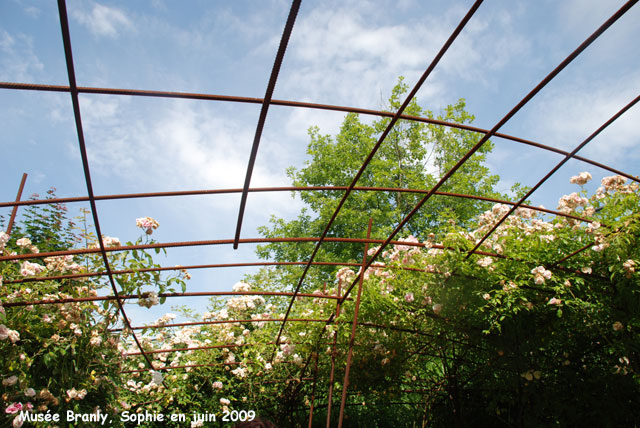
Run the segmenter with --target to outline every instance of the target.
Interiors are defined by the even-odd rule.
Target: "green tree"
[[[25,208],[22,216],[22,220],[15,223],[11,235],[11,242],[14,243],[19,239],[27,236],[35,246],[45,248],[49,251],[60,251],[68,249],[74,246],[81,238],[75,234],[75,224],[67,215],[67,208],[65,204],[59,203],[54,203],[45,205],[30,205]],[[56,189],[52,186],[46,193],[45,199],[56,199]],[[0,228],[5,229],[4,218],[0,215]],[[34,200],[39,198],[39,194],[33,194],[29,200]]]
[[[401,120],[394,127],[357,183],[359,187],[379,187],[427,191],[478,141],[478,134],[469,131],[412,121]],[[363,122],[358,114],[347,114],[339,132],[335,137],[322,134],[317,126],[309,129],[310,141],[307,152],[310,158],[302,169],[290,168],[288,174],[295,186],[348,186],[368,154],[390,121],[388,117],[377,119],[370,124]],[[397,191],[353,191],[347,200],[329,232],[330,237],[365,237],[369,217],[373,218],[372,237],[384,239],[414,207],[425,194]],[[343,194],[344,190],[299,192],[299,196],[306,206],[296,219],[289,221],[273,216],[269,225],[261,228],[260,232],[267,237],[320,236]],[[485,202],[436,195],[407,225],[407,232],[424,241],[432,233],[438,234],[439,226],[451,220],[461,225],[467,225],[471,219],[489,207]],[[488,141],[440,190],[482,196],[499,197],[494,188],[500,177],[491,174],[484,162],[493,145]],[[315,243],[278,244],[259,246],[258,255],[263,258],[281,261],[306,261]],[[362,245],[324,242],[316,258],[321,261],[360,261],[362,256]],[[472,123],[474,117],[465,110],[465,103],[463,99],[445,108],[438,119],[464,124]],[[393,112],[398,111],[408,87],[401,76],[388,101],[387,110]],[[404,112],[409,115],[434,118],[433,112],[423,109],[415,98]],[[299,268],[284,268],[276,273],[279,282],[289,283],[299,276]],[[325,282],[334,269],[326,267],[319,279]]]

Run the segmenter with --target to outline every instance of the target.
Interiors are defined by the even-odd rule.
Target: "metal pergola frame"
[[[350,295],[354,287],[358,285],[351,331],[344,376],[338,426],[342,425],[348,390],[350,365],[357,326],[395,329],[405,333],[429,334],[400,327],[384,326],[357,320],[364,272],[371,266],[385,266],[380,263],[373,265],[387,246],[393,244],[424,246],[424,244],[401,242],[394,239],[415,214],[435,195],[480,200],[510,205],[510,209],[479,241],[466,257],[476,254],[503,257],[497,254],[479,250],[482,245],[511,214],[521,207],[591,223],[589,219],[552,210],[525,205],[525,201],[568,160],[575,159],[639,182],[638,178],[593,160],[577,155],[580,150],[639,101],[640,95],[634,98],[570,152],[498,131],[594,41],[636,4],[638,0],[629,0],[586,39],[489,130],[430,118],[405,115],[404,111],[483,2],[476,0],[406,97],[400,108],[394,113],[346,106],[329,105],[272,98],[279,73],[302,0],[293,0],[283,31],[264,98],[255,98],[193,93],[112,88],[77,87],[72,51],[72,45],[65,0],[57,0],[69,83],[65,86],[0,81],[0,89],[70,93],[87,191],[87,196],[21,201],[26,175],[22,177],[16,201],[0,203],[0,207],[14,207],[7,230],[10,234],[18,207],[56,203],[89,202],[99,248],[49,252],[36,254],[2,255],[0,261],[29,259],[65,255],[100,254],[104,265],[104,271],[4,281],[8,284],[52,280],[107,276],[113,296],[107,296],[3,303],[4,308],[31,305],[94,301],[115,301],[123,320],[124,330],[131,335],[139,351],[126,354],[144,358],[148,368],[121,372],[126,373],[210,366],[196,364],[155,368],[149,356],[154,353],[203,350],[255,345],[220,344],[187,348],[145,351],[135,330],[227,323],[281,322],[276,341],[260,345],[273,346],[272,360],[287,322],[325,323],[315,345],[321,344],[325,328],[335,322],[345,301],[353,299]],[[85,142],[79,98],[79,94],[116,95],[260,104],[261,109],[249,158],[244,185],[241,189],[217,189],[110,195],[98,195],[94,193]],[[210,321],[143,326],[132,326],[123,302],[140,296],[119,294],[114,277],[118,275],[134,273],[130,270],[113,270],[109,263],[108,253],[118,251],[199,246],[232,245],[235,250],[242,243],[287,243],[291,242],[314,242],[315,246],[307,261],[285,262],[259,262],[212,264],[144,269],[144,272],[186,269],[205,269],[256,266],[305,266],[293,292],[204,292],[162,293],[162,297],[256,295],[290,297],[286,312],[283,318]],[[251,188],[251,178],[270,105],[354,113],[390,118],[389,122],[348,186]],[[177,242],[111,247],[104,247],[96,201],[105,200],[152,198],[179,196],[240,193],[241,197],[234,239]],[[476,144],[430,189],[405,189],[357,186],[358,181],[399,119],[471,131],[482,135]],[[516,202],[490,198],[444,192],[439,190],[473,154],[493,136],[559,154],[564,157],[536,185]],[[250,193],[285,191],[345,192],[320,237],[266,238],[241,238],[243,218]],[[385,239],[370,238],[371,221],[366,239],[328,236],[333,224],[351,192],[407,192],[424,196]],[[360,271],[347,287],[336,295],[300,293],[305,278],[311,266],[342,266],[359,267]],[[319,250],[325,241],[364,245],[363,263],[314,261]],[[295,298],[315,298],[336,300],[336,311],[327,319],[289,318]],[[296,383],[298,389],[304,380],[313,380],[309,427],[313,416],[318,354],[310,352]],[[331,377],[329,381],[328,402],[314,407],[327,407],[327,427],[331,417],[336,340],[334,336],[331,358]],[[556,265],[594,245],[589,244],[558,260]],[[314,377],[303,377],[313,358],[315,362]],[[367,255],[368,244],[380,245],[372,256]],[[422,348],[411,355],[429,355]],[[403,404],[425,405],[420,402]],[[433,389],[418,391],[432,393]]]

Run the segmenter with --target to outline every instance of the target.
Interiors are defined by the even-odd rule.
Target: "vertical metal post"
[[[315,355],[315,362],[313,382],[310,409],[309,417],[308,428],[312,428],[312,423],[313,417],[315,394],[317,382],[318,362],[319,355],[317,352]],[[325,281],[323,284],[323,295],[326,295],[326,288],[327,284]],[[339,290],[338,293],[339,295]]]
[[[9,235],[11,235],[12,228],[17,214],[18,207],[19,206],[15,205],[12,210],[6,233]],[[27,173],[23,173],[21,181],[18,192],[16,198],[16,202],[20,202],[22,193],[23,192],[27,176]]]
[[[346,401],[347,391],[349,380],[349,375],[354,343],[359,311],[362,289],[367,261],[368,254],[368,243],[365,243],[362,266],[360,276],[357,296],[355,304],[352,326],[351,335],[350,339],[344,378],[339,418],[338,428],[342,428],[344,413],[344,409]],[[370,239],[372,224],[372,217],[369,221],[367,233],[367,240]]]
[[[327,409],[326,428],[330,428],[330,422],[332,406],[333,387],[335,368],[336,347],[337,343],[337,331],[334,331],[333,342],[332,346],[331,359],[331,366],[329,382],[329,388]],[[336,320],[339,316],[341,307],[339,298],[336,302]],[[341,298],[341,281],[338,284],[337,296]],[[337,319],[334,323],[334,326],[338,326]]]
[[[313,414],[314,408],[314,404],[316,385],[317,376],[318,368],[318,353],[316,353],[315,356],[315,364],[314,371],[313,384],[311,398],[309,417],[308,428],[312,427]]]

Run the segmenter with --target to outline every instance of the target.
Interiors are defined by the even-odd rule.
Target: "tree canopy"
[[[467,130],[414,121],[400,120],[395,125],[358,181],[357,187],[378,187],[398,190],[376,191],[355,191],[348,197],[327,236],[365,238],[369,217],[373,218],[372,237],[383,239],[402,221],[424,195],[407,190],[427,191],[479,140],[479,134]],[[370,123],[365,123],[358,114],[351,113],[346,115],[339,132],[336,136],[322,134],[318,127],[309,128],[308,160],[301,169],[289,168],[288,173],[294,186],[307,187],[348,186],[390,121],[388,117],[379,118]],[[273,216],[268,226],[258,229],[265,237],[320,236],[344,194],[343,190],[293,192],[306,205],[297,218],[289,221]],[[407,233],[425,241],[431,234],[440,237],[442,225],[452,221],[464,226],[469,224],[473,218],[490,206],[487,202],[436,195],[406,226]],[[493,190],[500,177],[491,173],[485,164],[486,157],[494,145],[489,140],[440,189],[447,192],[496,198],[504,196]],[[306,243],[278,244],[261,245],[256,253],[262,258],[279,261],[306,261],[313,244]],[[324,261],[359,261],[362,257],[361,246],[351,246],[340,243],[324,242],[316,259]],[[465,110],[465,102],[463,98],[454,104],[447,106],[437,119],[460,124],[471,124],[475,117]],[[386,106],[387,111],[394,112],[399,109],[408,88],[401,77],[393,89]],[[414,98],[405,111],[406,115],[434,118],[433,112],[421,107]],[[299,276],[299,269],[286,267],[280,270],[281,279]],[[326,281],[332,270],[319,268],[320,276],[311,275],[310,280]]]

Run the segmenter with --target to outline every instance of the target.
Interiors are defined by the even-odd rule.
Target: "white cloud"
[[[481,8],[471,19],[446,53],[438,67],[438,71],[447,76],[447,82],[449,86],[457,85],[461,79],[476,85],[480,84],[487,88],[497,89],[502,84],[500,72],[517,63],[518,59],[530,62],[531,43],[518,27],[518,23],[524,13],[521,7],[515,6],[508,10],[493,9],[488,6]],[[452,8],[445,16],[443,32],[444,30],[447,38],[466,11],[459,8]],[[441,45],[445,40],[443,35]]]
[[[25,7],[24,12],[32,18],[34,18],[34,19],[39,17],[41,13],[41,10],[38,8],[34,6],[27,6],[29,7]]]
[[[198,183],[196,187],[238,187],[242,185],[241,151],[237,141],[251,141],[251,137],[246,132],[223,120],[207,115],[204,111],[183,102],[175,102],[170,110],[150,112],[142,116],[133,112],[126,98],[108,98],[84,97],[81,102],[87,137],[90,144],[91,163],[101,169],[102,174],[108,171],[121,176],[143,181],[147,184],[162,182],[167,186],[181,186],[187,183]]]
[[[570,151],[586,138],[629,102],[638,94],[637,88],[640,87],[640,76],[637,72],[617,79],[594,82],[576,79],[570,84],[544,91],[536,101],[529,120],[531,129],[537,129],[538,140]],[[638,129],[637,125],[640,121],[640,106],[636,105],[605,130],[594,141],[590,142],[580,154],[597,159],[603,159],[605,163],[640,157]]]
[[[399,76],[403,75],[410,86],[417,81],[466,12],[466,6],[450,6],[444,11],[420,10],[420,17],[409,15],[400,20],[389,20],[384,7],[348,2],[333,8],[325,7],[317,8],[300,18],[294,30],[281,78],[276,89],[278,94],[283,93],[292,98],[373,108],[380,108]],[[481,17],[473,17],[436,69],[420,93],[421,99],[429,97],[432,110],[450,102],[446,87],[459,84],[461,80],[498,88],[500,82],[497,71],[506,68],[518,58],[526,56],[529,49],[529,42],[519,32],[511,16],[522,12],[518,9],[509,11],[486,9]]]
[[[334,135],[339,131],[340,126],[344,119],[344,113],[309,109],[303,108],[296,108],[291,111],[285,125],[284,130],[288,135],[298,141],[303,141],[306,147],[309,141],[308,132],[310,126],[317,126],[320,130],[321,134],[329,134]]]
[[[593,31],[599,26],[620,7],[624,3],[622,1],[616,2],[612,1],[590,0],[567,0],[562,2],[558,6],[560,15],[563,17],[564,29],[567,31],[579,33]]]
[[[84,8],[80,9],[74,9],[71,14],[79,23],[83,25],[96,36],[102,36],[114,38],[118,36],[120,31],[133,29],[134,25],[127,15],[120,9],[103,5],[93,2],[89,11]]]
[[[284,69],[282,81],[278,83],[278,88],[298,98],[354,105],[379,107],[378,96],[381,90],[388,91],[401,73],[409,77],[415,77],[425,58],[429,58],[428,52],[433,51],[435,45],[432,39],[423,40],[415,35],[415,31],[404,25],[371,25],[366,22],[360,10],[349,10],[344,8],[332,9],[315,9],[297,23],[286,60],[287,64],[294,64],[295,73],[289,73]]]
[[[29,0],[13,0],[14,3],[22,9],[25,14],[31,18],[36,19],[39,17],[42,11],[39,8],[32,4],[29,4]],[[31,3],[37,3],[36,1]]]
[[[378,109],[384,108],[392,88],[400,75],[405,76],[405,83],[412,87],[467,11],[467,6],[450,6],[444,11],[421,11],[419,17],[409,15],[406,19],[388,19],[384,7],[378,4],[346,2],[334,7],[316,7],[299,17],[294,30],[274,97]],[[500,71],[512,65],[516,59],[526,55],[530,48],[529,43],[519,32],[515,16],[520,18],[524,11],[517,7],[509,11],[488,9],[481,9],[485,15],[473,17],[419,93],[418,98],[421,105],[436,112],[452,101],[449,88],[459,84],[462,80],[475,86],[490,86],[495,89],[500,86]],[[345,114],[305,109],[294,109],[289,113],[284,130],[287,136],[307,146],[307,128],[312,125],[318,125],[322,134],[336,134]],[[411,14],[420,5],[413,4]],[[362,120],[367,121],[371,118],[363,116]]]
[[[215,110],[220,106],[182,101],[172,101],[150,109],[141,108],[140,101],[125,97],[84,96],[80,99],[90,164],[93,171],[101,176],[98,180],[121,181],[127,183],[127,187],[136,191],[152,191],[178,189],[212,189],[239,188],[243,186],[258,113],[247,115],[250,125],[223,110]],[[263,136],[251,183],[252,187],[280,186],[290,184],[278,154],[285,150],[280,141]],[[247,208],[247,216],[255,209],[259,215],[269,214],[288,215],[299,208],[297,204],[292,204],[288,192],[270,193],[267,209],[250,204]],[[236,215],[238,206],[221,203],[221,198],[212,198],[204,203],[216,207],[217,211]]]
[[[35,53],[32,38],[23,34],[11,34],[2,28],[0,28],[0,80],[8,81],[27,82],[31,82],[36,80],[36,78],[44,68],[43,64]]]
[[[9,33],[4,30],[0,33],[0,49],[1,49],[5,52],[10,52],[15,44],[15,40],[14,39]]]
[[[578,41],[582,41],[598,28],[618,10],[626,2],[622,0],[612,1],[588,0],[568,0],[559,3],[559,15],[562,19],[560,28],[565,35]],[[630,9],[619,19],[589,48],[591,61],[598,65],[611,61],[615,62],[620,60],[621,51],[626,50],[631,57],[636,57],[636,41],[640,35],[640,28],[637,24],[640,20],[640,8],[636,5]]]

